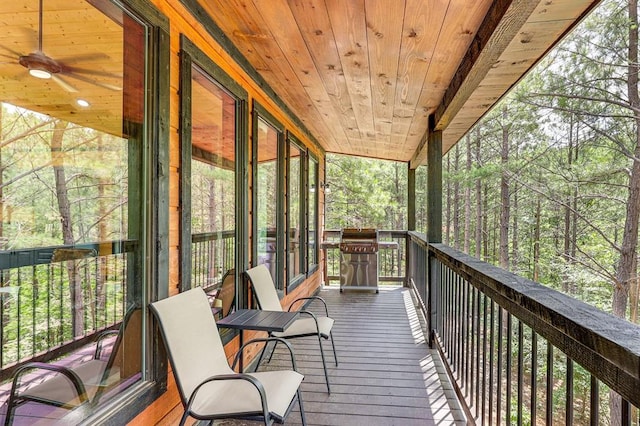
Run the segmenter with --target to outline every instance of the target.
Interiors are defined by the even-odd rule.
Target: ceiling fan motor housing
[[[45,55],[40,52],[35,52],[28,55],[24,55],[19,57],[19,63],[30,70],[40,70],[49,72],[51,74],[56,74],[62,72],[62,66],[54,60]]]

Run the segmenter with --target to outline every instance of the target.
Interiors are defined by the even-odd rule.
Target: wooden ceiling
[[[425,137],[429,115],[433,115],[435,128],[443,131],[443,148],[445,152],[571,28],[598,2],[593,0],[301,0],[198,0],[202,7],[328,152],[340,153],[411,162],[413,167],[425,162]]]
[[[122,135],[123,107],[123,38],[122,15],[118,16],[118,11],[101,0],[90,0],[96,4],[104,4],[108,9],[109,17],[85,0],[43,0],[42,27],[42,52],[63,68],[53,79],[41,79],[30,76],[27,69],[17,61],[19,57],[37,51],[39,47],[39,0],[4,0],[0,4],[0,101],[116,135]],[[90,103],[90,107],[82,107],[77,104],[77,99],[84,99]]]
[[[197,0],[254,68],[313,134],[326,151],[410,162],[414,167],[425,162],[427,124],[431,115],[436,129],[443,130],[443,148],[445,152],[567,32],[596,4],[593,0],[206,0]],[[0,1],[0,100],[117,135],[122,134],[123,108],[124,63],[123,20],[107,0],[43,0],[42,52],[62,65],[64,71],[54,80],[41,80],[30,76],[17,58],[38,50],[38,0]],[[92,104],[86,109],[75,104],[79,97]]]

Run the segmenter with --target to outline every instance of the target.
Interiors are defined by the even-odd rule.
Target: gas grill
[[[339,245],[341,257],[340,270],[340,289],[341,293],[345,289],[370,290],[374,290],[378,293],[378,237],[376,229],[364,228],[344,228],[341,233],[341,241]]]

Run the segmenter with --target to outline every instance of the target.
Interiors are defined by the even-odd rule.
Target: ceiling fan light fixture
[[[52,75],[52,73],[45,69],[35,68],[30,68],[29,70],[29,74],[34,77],[42,79],[50,79]]]

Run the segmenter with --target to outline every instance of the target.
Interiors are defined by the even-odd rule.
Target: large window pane
[[[104,12],[86,1],[62,0],[54,2],[31,2],[24,2],[19,13],[15,13],[15,2],[1,2],[0,13],[13,18],[4,23],[0,38],[1,65],[0,70],[0,282],[0,379],[5,382],[13,375],[17,364],[36,359],[79,371],[96,368],[90,383],[85,383],[89,399],[98,405],[142,379],[142,312],[146,300],[145,245],[147,229],[144,188],[148,185],[145,111],[146,27],[111,3]],[[27,385],[57,383],[61,376],[48,371],[36,383],[31,376],[24,376]],[[97,337],[105,330],[114,331],[104,335],[98,359],[94,358]],[[69,412],[51,407],[47,417],[60,418]],[[14,415],[23,416],[35,402],[19,406]],[[75,405],[73,401],[50,395],[56,403]],[[41,51],[34,51],[34,36],[42,40]],[[35,34],[29,28],[38,29],[42,22],[42,33]],[[86,22],[90,30],[77,33]]]
[[[318,240],[317,236],[318,222],[318,163],[316,159],[309,156],[308,183],[309,181],[308,201],[308,246],[308,267],[318,264]]]
[[[301,260],[300,258],[301,254],[300,239],[301,231],[301,212],[302,176],[301,172],[302,162],[302,152],[296,143],[290,142],[289,147],[289,174],[288,181],[289,185],[288,190],[288,211],[287,209],[288,225],[287,241],[288,247],[288,262],[287,267],[289,279],[291,280],[297,277],[301,272],[300,268]]]
[[[257,239],[257,264],[265,264],[270,270],[273,280],[277,283],[277,214],[278,160],[277,156],[279,133],[276,129],[259,117],[258,122],[256,190],[255,195],[257,199],[256,203]]]
[[[223,295],[217,291],[226,276],[233,281],[235,260],[235,231],[236,227],[235,200],[235,181],[236,99],[196,66],[192,66],[192,121],[191,198],[192,262],[192,285],[204,287],[212,296],[220,301],[219,307],[229,300],[222,300]],[[234,295],[225,295],[226,299]]]

